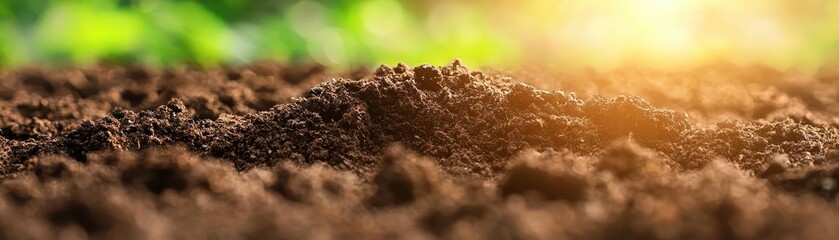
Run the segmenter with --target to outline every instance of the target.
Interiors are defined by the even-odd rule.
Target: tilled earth
[[[382,66],[377,69],[337,72],[318,66],[293,66],[265,63],[215,69],[122,67],[104,66],[82,69],[23,69],[0,72],[0,239],[97,238],[186,239],[207,238],[298,238],[605,239],[839,239],[839,71],[826,69],[810,75],[755,67],[714,66],[676,73],[624,70],[605,73],[586,70],[559,72],[544,68],[474,71],[456,61],[447,66]]]

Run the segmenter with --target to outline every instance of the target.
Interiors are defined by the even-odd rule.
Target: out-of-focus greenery
[[[781,68],[794,67],[812,68],[825,64],[839,62],[839,1],[829,0],[602,0],[501,0],[489,1],[467,0],[193,0],[0,0],[0,68],[31,64],[88,64],[103,61],[121,63],[145,63],[157,65],[192,63],[207,65],[222,63],[241,63],[264,59],[287,61],[312,61],[331,66],[352,66],[395,62],[444,64],[457,57],[473,65],[504,65],[539,62],[564,66],[588,66],[602,69],[631,65],[666,67],[686,67],[722,61],[738,64],[762,64]]]
[[[400,62],[417,63],[421,62],[444,63],[456,57],[479,64],[501,64],[515,62],[515,52],[512,40],[492,30],[483,11],[458,4],[449,3],[438,21],[426,22],[422,12],[412,10],[408,4],[417,3],[392,0],[322,0],[318,1],[226,0],[0,0],[0,66],[14,66],[24,64],[88,64],[103,61],[122,63],[140,62],[158,65],[189,62],[207,65],[219,63],[238,63],[263,59],[287,61],[314,61],[328,65],[351,65]]]

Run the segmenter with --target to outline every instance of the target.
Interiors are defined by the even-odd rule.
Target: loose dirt
[[[121,67],[53,70],[29,69],[0,72],[0,230],[3,238],[113,237],[164,238],[396,238],[521,238],[768,239],[787,238],[833,239],[839,236],[839,116],[839,76],[828,70],[809,75],[774,71],[769,69],[718,66],[677,73],[625,70],[606,73],[591,71],[561,72],[534,69],[473,71],[456,61],[446,67],[400,65],[338,74],[318,66],[288,66],[266,63],[216,69]]]

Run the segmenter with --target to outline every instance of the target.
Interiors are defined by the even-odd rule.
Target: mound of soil
[[[716,94],[701,100],[708,88],[692,73],[663,79],[689,78],[693,82],[668,81],[673,89],[663,88],[654,76],[643,76],[626,93],[644,96],[586,97],[559,90],[541,90],[497,74],[470,70],[457,61],[446,67],[400,65],[337,75],[317,66],[286,67],[267,63],[213,70],[175,69],[159,71],[142,67],[52,71],[23,70],[1,73],[0,168],[0,220],[5,238],[112,237],[131,235],[146,238],[187,238],[219,236],[226,238],[288,237],[293,238],[390,238],[396,236],[431,238],[654,238],[658,239],[711,238],[839,238],[839,199],[839,125],[833,112],[839,105],[825,97],[837,92],[838,82],[818,80],[810,96],[796,83],[744,81],[720,85],[722,89],[746,91],[745,98],[754,98],[753,91],[774,91],[776,104],[769,107],[757,104],[713,111],[723,104]],[[607,96],[620,85],[599,75],[589,82],[564,77],[559,83],[595,84]],[[552,84],[534,77],[523,80],[550,89]],[[672,111],[649,103],[673,101],[677,106]],[[687,92],[692,101],[674,97],[670,91]],[[723,68],[723,72],[747,71],[766,75],[768,70],[735,70]]]

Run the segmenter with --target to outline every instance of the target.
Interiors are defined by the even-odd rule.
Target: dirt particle
[[[384,157],[381,169],[375,176],[373,181],[376,185],[376,193],[368,200],[372,206],[385,206],[409,204],[423,198],[432,196],[437,192],[441,181],[438,175],[439,170],[431,160],[417,156],[409,152],[400,146],[394,146],[388,149]]]
[[[578,202],[583,200],[586,196],[586,192],[589,184],[584,177],[567,164],[549,164],[545,163],[546,158],[551,159],[547,156],[532,157],[525,155],[520,157],[519,162],[514,162],[499,185],[500,194],[503,196],[536,194],[550,200],[562,200],[572,202]]]
[[[439,84],[443,77],[440,71],[436,67],[426,64],[413,68],[414,78],[417,83],[417,87],[424,90],[433,91],[438,91],[441,87]]]

